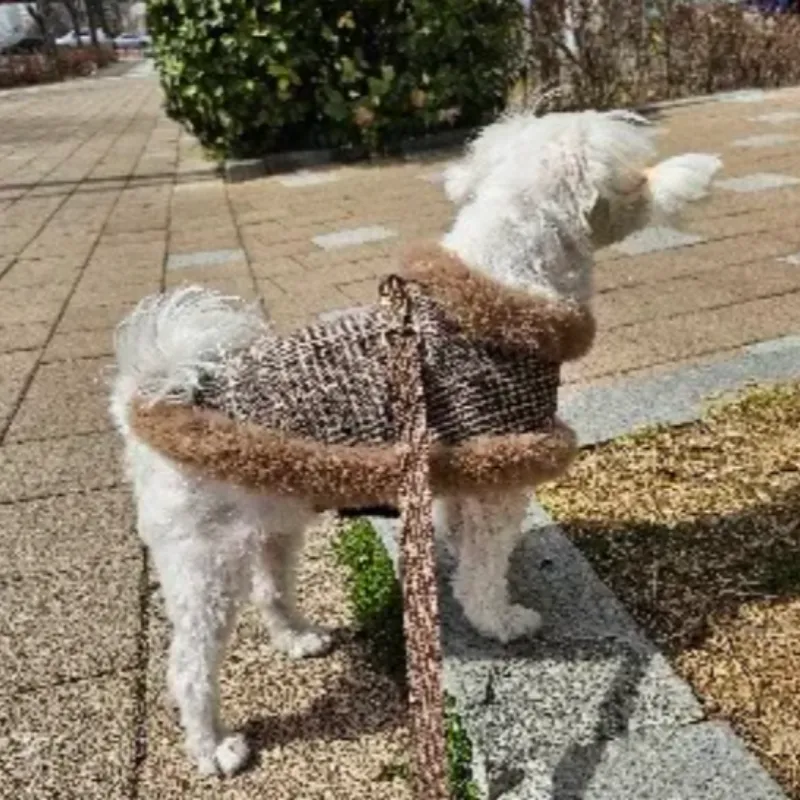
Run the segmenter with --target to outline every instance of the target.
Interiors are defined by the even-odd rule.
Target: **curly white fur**
[[[203,772],[233,773],[245,763],[249,749],[240,736],[228,733],[218,717],[217,674],[238,601],[249,598],[261,608],[274,644],[296,658],[323,653],[330,644],[330,636],[301,618],[294,601],[294,567],[303,532],[315,515],[304,500],[254,493],[191,475],[137,440],[126,421],[134,397],[190,399],[200,374],[223,365],[226,353],[245,345],[264,330],[265,323],[257,313],[215,293],[193,288],[145,300],[121,326],[116,339],[117,375],[112,394],[112,414],[126,442],[128,470],[136,492],[139,534],[149,548],[160,579],[173,632],[167,682],[181,715],[189,752]],[[623,238],[658,215],[676,215],[686,203],[703,197],[720,162],[710,155],[681,156],[647,169],[654,152],[652,138],[642,119],[627,112],[585,114],[513,114],[486,128],[462,161],[448,169],[446,191],[461,208],[443,243],[467,263],[506,284],[528,291],[588,301],[591,295],[594,248]],[[537,612],[510,603],[506,582],[508,562],[518,540],[529,497],[526,491],[478,497],[436,499],[436,527],[459,557],[452,585],[468,619],[481,633],[504,642],[534,632],[541,624]]]

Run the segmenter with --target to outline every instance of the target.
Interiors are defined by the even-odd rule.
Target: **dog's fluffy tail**
[[[266,330],[266,323],[257,309],[238,300],[204,288],[192,286],[145,298],[118,327],[115,336],[116,372],[112,388],[111,411],[117,426],[126,433],[128,409],[135,396],[151,401],[166,398],[177,401],[189,400],[202,375],[212,373],[220,367],[224,353],[247,344]]]
[[[687,204],[701,200],[708,195],[713,178],[722,165],[722,161],[715,155],[694,153],[682,155],[670,158],[657,164],[647,172],[647,176],[655,215],[668,218],[678,216]]]

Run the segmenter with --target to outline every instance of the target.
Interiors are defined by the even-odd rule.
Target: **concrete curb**
[[[692,691],[642,633],[624,608],[545,512],[534,502],[525,526],[528,531],[515,557],[509,578],[513,599],[543,612],[546,627],[535,641],[504,646],[479,638],[466,622],[448,587],[452,561],[444,551],[439,554],[445,687],[458,700],[458,708],[473,742],[475,775],[484,796],[493,800],[748,800],[786,800],[783,792],[725,723],[707,721]],[[564,392],[563,416],[575,427],[584,446],[609,440],[646,426],[683,424],[700,419],[708,399],[734,393],[755,382],[779,382],[800,378],[800,335],[752,345],[730,356],[708,364],[681,368],[659,377]],[[370,518],[397,567],[397,520]]]
[[[270,175],[279,174],[317,167],[358,162],[368,162],[376,164],[391,160],[393,156],[371,156],[365,148],[343,150],[321,149],[277,153],[254,159],[227,159],[222,164],[222,171],[226,181],[232,183],[240,182]],[[428,134],[401,142],[397,147],[394,157],[409,158],[425,152],[460,147],[476,132],[474,127],[432,134]]]

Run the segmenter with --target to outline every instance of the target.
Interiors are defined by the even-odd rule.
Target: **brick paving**
[[[160,89],[144,68],[131,75],[0,94],[0,575],[0,697],[0,797],[150,798],[175,797],[404,797],[402,781],[375,781],[381,769],[403,757],[404,733],[398,692],[365,669],[359,647],[348,638],[341,584],[323,534],[311,537],[303,601],[327,623],[344,627],[342,648],[329,659],[289,667],[270,651],[252,617],[244,617],[222,683],[227,716],[235,723],[255,725],[266,747],[253,771],[228,785],[196,781],[183,761],[178,734],[163,697],[164,624],[154,580],[134,534],[130,498],[121,481],[118,447],[105,412],[112,326],[142,295],[191,280],[261,301],[279,328],[286,329],[325,309],[368,302],[401,245],[443,232],[454,212],[442,194],[440,172],[450,154],[378,165],[355,165],[225,186],[192,139],[162,114]],[[599,339],[593,352],[564,375],[571,384],[612,380],[624,373],[651,372],[677,363],[714,358],[741,345],[799,332],[800,306],[800,89],[676,107],[663,112],[661,144],[668,155],[689,149],[720,153],[727,164],[716,198],[688,221],[685,241],[656,230],[642,245],[603,252],[597,274]]]

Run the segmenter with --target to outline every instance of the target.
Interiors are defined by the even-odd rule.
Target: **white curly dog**
[[[190,393],[202,371],[213,370],[228,351],[245,345],[264,330],[265,322],[255,310],[235,307],[215,293],[196,290],[147,299],[120,325],[116,340],[116,374],[111,405],[114,421],[125,440],[127,472],[135,490],[139,529],[159,576],[172,629],[167,686],[180,712],[188,752],[203,774],[233,774],[245,764],[250,750],[242,735],[228,732],[219,717],[217,675],[239,601],[249,599],[260,607],[273,645],[294,658],[325,653],[331,642],[329,634],[303,618],[295,606],[294,573],[303,533],[316,516],[310,504],[275,494],[258,494],[191,474],[135,438],[129,423],[130,406],[137,397],[157,397],[179,390]],[[686,203],[705,197],[720,162],[715,156],[699,154],[674,157],[653,166],[652,132],[643,119],[627,112],[557,113],[541,116],[528,112],[511,114],[486,128],[444,176],[447,195],[459,208],[455,222],[440,243],[470,266],[507,286],[587,304],[592,294],[594,250],[621,240],[655,220],[673,218]],[[436,524],[458,557],[452,588],[468,619],[480,633],[504,642],[536,632],[541,620],[534,610],[510,603],[505,580],[509,559],[518,541],[531,493],[516,490],[488,496],[436,500]]]

